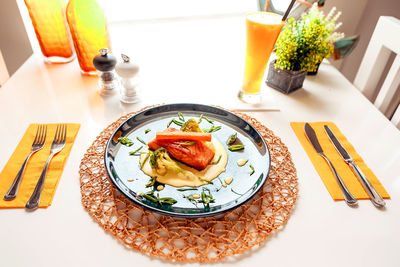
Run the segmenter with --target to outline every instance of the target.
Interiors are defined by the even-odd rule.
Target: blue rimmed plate
[[[268,148],[263,138],[253,126],[238,116],[226,110],[206,105],[184,103],[182,104],[174,104],[162,105],[150,108],[134,115],[121,124],[108,140],[105,152],[105,166],[110,179],[117,188],[130,200],[143,207],[166,215],[190,218],[212,216],[231,210],[241,205],[253,197],[262,187],[267,179],[270,167],[270,156]],[[165,197],[174,198],[178,202],[172,205],[157,203],[140,196],[139,192],[147,193],[152,188],[145,188],[151,178],[141,171],[138,156],[133,156],[128,153],[144,145],[135,137],[138,137],[147,143],[154,138],[156,132],[165,130],[172,117],[178,119],[179,111],[186,119],[191,118],[197,119],[202,115],[214,121],[213,126],[221,126],[221,130],[211,133],[227,148],[226,141],[230,135],[236,132],[241,143],[245,145],[245,149],[239,152],[232,152],[228,150],[228,161],[225,172],[219,175],[220,179],[215,178],[212,184],[201,186],[195,191],[179,191],[177,187],[166,185],[164,189],[158,193],[160,198]],[[207,187],[216,202],[206,205],[199,203],[193,203],[182,195],[200,194]],[[118,142],[118,137],[128,137],[134,142],[134,146],[128,147]],[[233,177],[232,183],[223,188],[222,183],[226,177]],[[249,159],[248,163],[242,167],[237,166],[237,159]],[[203,119],[199,127],[208,129],[213,125]],[[250,175],[251,171],[250,164],[254,167],[254,173]],[[150,132],[145,133],[148,128]]]

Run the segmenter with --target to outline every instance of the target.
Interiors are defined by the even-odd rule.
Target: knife
[[[329,159],[328,159],[324,153],[322,148],[319,143],[314,130],[312,128],[307,122],[304,127],[305,132],[308,139],[318,154],[323,157],[330,167],[339,186],[343,194],[344,198],[346,202],[349,206],[353,206],[357,204],[357,201],[348,189],[332,164]]]
[[[327,134],[331,141],[334,145],[336,149],[347,164],[351,167],[353,171],[362,183],[371,199],[371,200],[375,206],[379,207],[383,207],[385,206],[385,202],[369,181],[358,166],[355,163],[353,159],[348,153],[327,125],[324,125],[324,128]]]

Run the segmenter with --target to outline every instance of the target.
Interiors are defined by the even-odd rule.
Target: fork
[[[50,162],[52,160],[53,156],[60,152],[64,148],[66,141],[67,126],[64,124],[58,124],[56,130],[54,138],[51,147],[49,156],[43,169],[35,188],[34,191],[25,206],[28,209],[36,209],[39,205],[41,194],[44,184],[45,179]]]
[[[25,171],[26,167],[27,164],[31,156],[36,152],[42,149],[44,146],[47,130],[47,125],[44,125],[40,124],[37,128],[36,134],[34,140],[32,144],[31,151],[26,158],[16,176],[12,184],[7,192],[4,196],[4,200],[13,200],[16,196],[18,192],[19,186]]]

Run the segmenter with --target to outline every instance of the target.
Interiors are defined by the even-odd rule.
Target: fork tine
[[[59,144],[62,142],[62,138],[64,130],[64,125],[62,124],[58,124],[57,128],[58,128],[56,143]]]
[[[62,124],[60,124],[60,131],[58,139],[58,141],[59,145],[62,141],[63,134],[64,130],[64,125]]]
[[[43,143],[44,145],[45,139],[46,141],[47,131],[47,125],[44,125],[43,128],[41,137],[42,137],[40,141],[41,146]]]
[[[67,130],[67,126],[68,125],[64,124],[64,135],[63,136],[62,143],[66,143],[66,138]]]
[[[58,123],[56,130],[53,141],[53,143],[57,143],[59,131],[59,126],[60,126]]]
[[[34,139],[33,144],[36,144],[38,140],[40,134],[41,128],[42,125],[40,123],[37,128],[36,134]]]

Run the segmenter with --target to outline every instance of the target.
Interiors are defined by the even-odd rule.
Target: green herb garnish
[[[144,146],[140,146],[139,148],[134,151],[128,153],[131,155],[133,155],[137,156],[141,154],[142,153],[138,153],[143,147]]]
[[[202,120],[203,119],[204,119],[208,122],[212,124],[213,124],[214,121],[208,118],[202,114],[199,116],[198,124],[200,124]]]
[[[213,184],[213,182],[202,178],[200,177],[198,177],[199,180],[203,182],[205,182],[209,184]]]
[[[231,190],[231,191],[236,194],[241,196],[245,194],[241,194],[237,192],[235,190],[234,191],[232,187]]]
[[[183,141],[185,142],[181,142],[178,144],[188,146],[197,144],[197,142],[193,141]]]
[[[143,193],[142,196],[147,199],[153,202],[157,202],[157,199],[155,197],[153,192],[149,193],[150,192],[146,193]]]
[[[227,148],[231,151],[239,151],[244,149],[246,147],[243,145],[232,145]]]
[[[251,177],[252,174],[254,174],[255,170],[253,166],[250,164],[249,167],[251,168],[251,172],[249,173]]]
[[[185,195],[183,194],[182,196],[190,201],[197,207],[198,200],[194,199],[193,197],[189,195]]]
[[[184,191],[196,190],[199,188],[180,188],[176,190],[179,191],[183,192]]]
[[[132,140],[126,137],[119,137],[118,140],[120,143],[129,147],[133,145],[134,144]]]
[[[156,182],[156,176],[152,177],[154,176],[152,176],[149,181],[145,186],[146,188],[154,186],[154,185]]]
[[[171,205],[176,203],[178,202],[174,199],[169,197],[160,198],[158,193],[157,196],[155,196],[153,191],[151,191],[149,192],[141,195],[145,198],[155,203],[159,203],[161,205],[166,204]]]
[[[150,132],[151,130],[152,129],[147,129],[143,132],[146,134]]]
[[[211,162],[212,165],[216,165],[220,162],[222,155],[219,155],[219,156],[216,162]]]
[[[237,133],[234,134],[231,135],[231,137],[230,135],[226,143],[227,145],[231,145],[236,141],[237,137]]]
[[[160,205],[165,204],[172,205],[178,202],[177,201],[177,200],[174,199],[170,197],[159,198],[158,196],[157,201]]]
[[[157,167],[157,158],[155,154],[156,153],[154,153],[151,151],[149,151],[150,155],[150,164],[153,168]]]
[[[179,121],[180,120],[183,122],[185,122],[185,120],[183,115],[180,111],[178,114]]]
[[[175,119],[171,119],[171,121],[167,124],[167,128],[173,123],[179,126],[183,126],[184,124],[184,122],[179,121]]]
[[[211,203],[215,202],[215,200],[211,194],[210,190],[207,188],[203,188],[203,192],[201,194],[201,200],[199,200],[200,203],[204,203],[207,207],[209,207],[209,203]],[[208,194],[206,192],[207,190]]]
[[[222,187],[223,182],[221,181],[220,177],[217,177],[217,178],[219,181],[221,185],[220,188],[216,189],[217,192],[222,189],[223,185]]]
[[[146,145],[148,144],[139,137],[136,137],[136,139],[140,142],[145,145]]]
[[[141,170],[149,158],[150,157],[150,153],[147,153],[147,154],[141,165]]]
[[[215,128],[214,124],[210,129],[203,129],[203,132],[210,133],[215,132],[221,129],[221,126],[216,126]]]
[[[215,200],[212,195],[210,190],[207,188],[203,188],[203,190],[200,195],[200,199],[196,199],[189,195],[183,195],[183,197],[187,199],[196,205],[198,203],[203,203],[205,207],[209,208],[209,204],[215,202]]]

